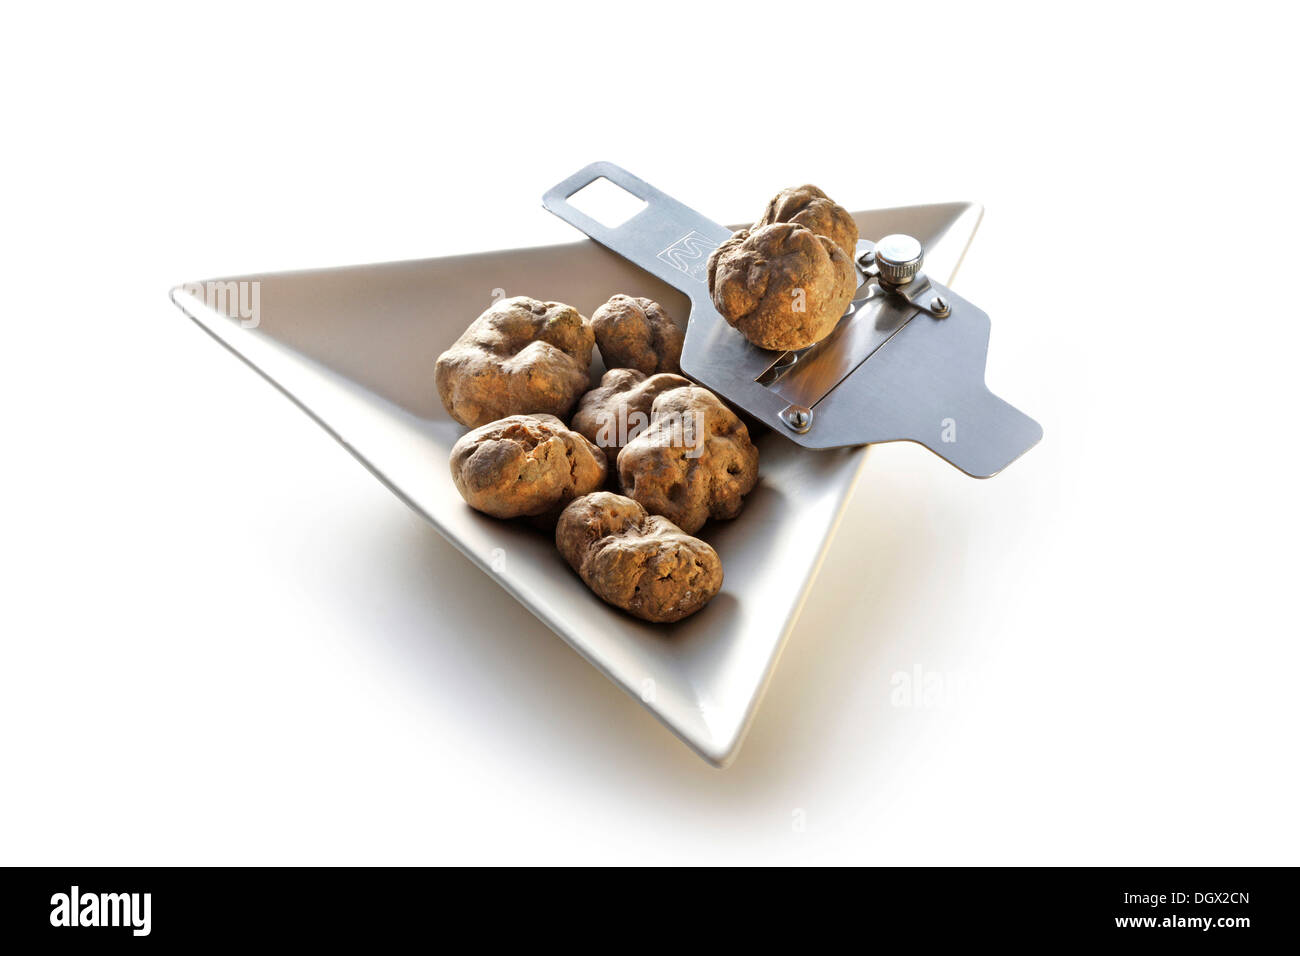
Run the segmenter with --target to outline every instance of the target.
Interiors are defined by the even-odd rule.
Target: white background
[[[2,34],[4,335],[3,598],[0,625],[0,862],[41,864],[466,862],[1297,863],[1296,365],[1296,25],[1281,4],[953,5],[696,4],[293,6],[224,3],[207,11],[120,4],[6,13]],[[1045,424],[1045,442],[993,481],[971,481],[915,445],[877,448],[736,764],[711,770],[403,507],[308,419],[184,318],[166,299],[170,285],[207,276],[429,256],[572,239],[538,204],[541,191],[594,158],[618,162],[721,222],[752,219],[776,188],[812,180],[852,209],[973,198],[988,210],[956,286],[994,317],[989,384]],[[908,708],[892,697],[900,672],[947,690]]]

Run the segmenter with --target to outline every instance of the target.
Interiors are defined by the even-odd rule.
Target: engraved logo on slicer
[[[677,240],[657,255],[658,258],[699,281],[703,282],[707,280],[707,259],[717,244],[710,241],[697,232],[692,231]]]

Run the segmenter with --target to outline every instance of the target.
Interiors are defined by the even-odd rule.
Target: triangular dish
[[[599,602],[569,569],[546,536],[528,528],[487,518],[467,508],[451,482],[447,463],[450,447],[464,429],[448,417],[433,385],[433,361],[496,296],[521,294],[571,303],[587,316],[614,291],[654,298],[679,318],[687,315],[686,297],[601,246],[587,242],[414,261],[240,277],[174,288],[172,298],[186,314],[290,397],[401,498],[498,583],[704,758],[719,768],[733,760],[861,469],[865,447],[810,452],[771,432],[760,436],[760,482],[737,520],[707,525],[701,533],[720,553],[726,573],[723,591],[702,612],[674,625],[645,625]],[[900,231],[921,239],[927,251],[927,268],[937,277],[950,280],[980,220],[980,206],[957,203],[855,213],[865,239]],[[239,313],[239,287],[229,282],[257,282],[257,325]]]

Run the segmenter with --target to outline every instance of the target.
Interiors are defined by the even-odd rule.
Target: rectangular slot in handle
[[[577,172],[546,192],[543,197],[544,207],[603,245],[695,299],[707,295],[704,265],[713,249],[731,235],[730,231],[673,199],[627,171],[611,163],[596,162]],[[608,226],[570,202],[570,198],[589,187],[598,179],[603,179],[645,203],[644,208],[616,226]]]

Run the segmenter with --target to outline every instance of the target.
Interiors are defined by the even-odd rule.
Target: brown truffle
[[[818,186],[808,184],[783,190],[770,200],[761,218],[753,225],[757,227],[779,222],[792,222],[803,226],[818,235],[826,236],[842,249],[851,261],[855,259],[859,232],[856,222],[846,209],[833,201]]]
[[[556,545],[565,559],[597,596],[608,603],[650,622],[675,622],[698,611],[718,593],[724,580],[721,562],[712,546],[685,533],[663,516],[651,515],[633,499],[607,492],[597,492],[575,500],[561,513],[556,530]]]
[[[570,426],[605,451],[611,471],[615,467],[617,456],[626,443],[648,427],[654,400],[661,392],[693,384],[678,374],[663,373],[649,376],[633,369],[617,368],[605,373],[598,387],[586,393],[581,399]]]
[[[708,261],[708,283],[712,300],[724,318],[757,346],[774,350],[793,350],[811,346],[831,332],[851,301],[856,288],[856,274],[851,260],[834,241],[795,223],[775,223],[738,232],[714,250]]]
[[[631,368],[648,375],[662,372],[679,373],[684,334],[658,303],[648,298],[636,298],[617,293],[592,314],[591,321],[597,345],[607,368]]]
[[[650,426],[622,449],[616,463],[622,490],[652,512],[667,517],[685,531],[694,534],[710,518],[734,518],[742,509],[743,497],[757,484],[758,454],[745,425],[712,392],[697,386],[687,386],[662,393],[653,402]]]
[[[450,465],[453,481],[466,502],[475,509],[498,518],[526,517],[552,521],[561,509],[575,498],[602,487],[607,473],[606,459],[599,449],[551,415],[513,415],[480,427],[462,436],[451,449]]]
[[[542,302],[525,296],[500,300],[477,318],[436,363],[435,379],[440,398],[452,418],[471,429],[510,415],[544,413],[566,418],[590,383],[590,361],[595,338],[588,321],[570,306],[554,302]]]

